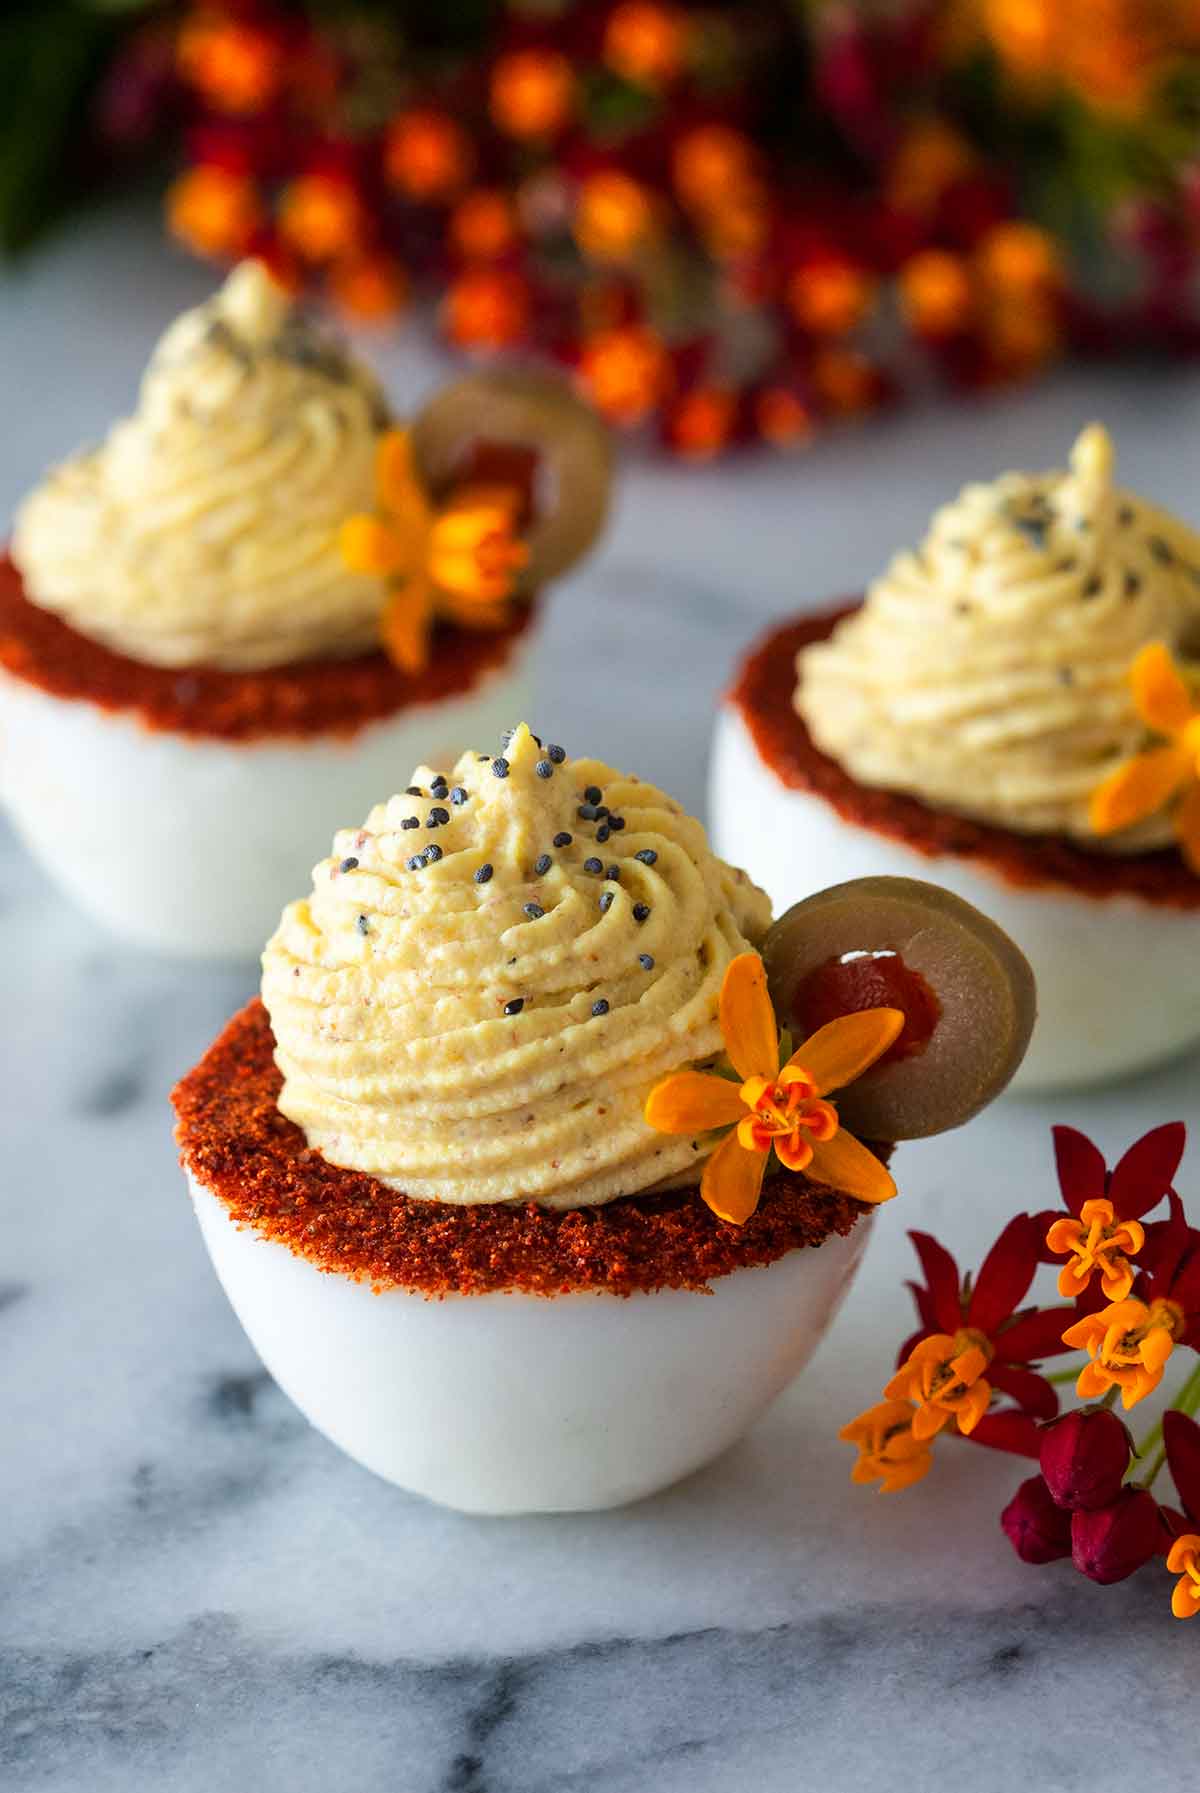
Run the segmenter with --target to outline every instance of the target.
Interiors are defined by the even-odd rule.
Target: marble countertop
[[[873,1399],[909,1322],[907,1226],[934,1229],[969,1263],[1013,1206],[1051,1200],[1049,1122],[1069,1119],[1114,1152],[1151,1123],[1197,1112],[1200,1058],[1115,1090],[1045,1102],[1009,1100],[961,1135],[903,1150],[897,1165],[905,1197],[882,1214],[856,1291],[809,1370],[739,1449],[667,1495],[608,1515],[481,1522],[434,1509],[373,1479],[310,1429],[260,1369],[208,1265],[175,1161],[165,1094],[253,985],[254,967],[205,969],[137,957],[75,913],[0,833],[0,1004],[5,1069],[0,1104],[0,1787],[85,1793],[646,1793],[839,1793],[886,1782],[996,1793],[1194,1784],[1197,1629],[1171,1620],[1165,1571],[1102,1591],[1061,1565],[1034,1571],[1014,1559],[995,1518],[1025,1470],[1017,1460],[949,1443],[919,1491],[887,1500],[852,1488],[837,1426]],[[700,806],[714,701],[739,646],[788,606],[856,588],[968,474],[1060,460],[1078,423],[1100,414],[1114,425],[1128,481],[1195,513],[1200,377],[1178,371],[1072,374],[999,404],[921,410],[824,445],[809,459],[694,473],[652,462],[628,468],[607,550],[558,594],[541,649],[542,726],[580,750],[606,751],[619,733],[622,761]],[[162,245],[147,218],[120,211],[91,221],[0,283],[0,356],[7,417],[0,445],[0,513],[6,514],[43,465],[127,406],[151,337],[208,277]],[[415,334],[379,357],[397,397],[415,399],[438,371]],[[1200,1197],[1200,1156],[1182,1186]]]

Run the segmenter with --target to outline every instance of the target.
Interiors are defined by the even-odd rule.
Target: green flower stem
[[[1080,1367],[1077,1363],[1075,1367],[1057,1371],[1046,1376],[1046,1380],[1053,1385],[1060,1386],[1076,1381],[1080,1372]]]
[[[1163,1424],[1161,1418],[1136,1448],[1136,1461],[1143,1461],[1150,1451],[1158,1447],[1148,1470],[1138,1481],[1139,1486],[1149,1489],[1160,1472],[1166,1460],[1166,1449],[1162,1444]],[[1168,1405],[1169,1410],[1178,1411],[1190,1417],[1200,1410],[1200,1364],[1198,1362]]]

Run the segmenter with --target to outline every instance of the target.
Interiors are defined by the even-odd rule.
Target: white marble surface
[[[1196,1630],[1172,1621],[1161,1569],[1113,1591],[1015,1561],[995,1519],[1023,1466],[972,1446],[947,1445],[923,1488],[888,1501],[852,1488],[836,1425],[872,1399],[908,1322],[906,1226],[932,1227],[969,1261],[1012,1206],[1050,1200],[1048,1122],[1068,1118],[1115,1150],[1151,1122],[1196,1112],[1200,1061],[1088,1098],[1004,1105],[961,1136],[906,1149],[897,1163],[905,1197],[882,1215],[857,1290],[811,1369],[741,1449],[667,1496],[606,1516],[481,1523],[435,1510],[372,1479],[310,1430],[259,1369],[208,1267],[174,1159],[165,1093],[253,985],[253,969],[203,970],[143,959],[116,947],[68,907],[0,837],[0,1441],[0,1787],[95,1793],[570,1793],[792,1793],[885,1784],[1049,1793],[1195,1783]],[[1197,515],[1198,376],[1077,374],[996,406],[913,413],[788,464],[758,461],[707,474],[648,464],[628,471],[607,551],[558,596],[542,652],[541,727],[577,748],[607,752],[699,804],[713,701],[739,644],[785,607],[856,587],[962,476],[1060,458],[1077,423],[1097,413],[1115,424],[1128,479]],[[165,249],[145,221],[117,214],[91,223],[0,284],[1,514],[48,461],[126,405],[150,338],[206,276]],[[397,396],[416,396],[433,368],[415,341],[384,357]],[[1200,1199],[1200,1148],[1182,1186]]]

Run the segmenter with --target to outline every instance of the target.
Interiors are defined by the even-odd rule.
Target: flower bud
[[[1027,1563],[1041,1565],[1071,1555],[1071,1518],[1055,1503],[1041,1476],[1036,1475],[1023,1482],[1001,1516],[1001,1525],[1018,1556]]]
[[[1094,1510],[1111,1504],[1117,1497],[1132,1454],[1132,1442],[1127,1428],[1113,1411],[1095,1406],[1068,1412],[1043,1429],[1040,1453],[1040,1469],[1053,1500],[1061,1507],[1072,1510]]]
[[[1108,1506],[1092,1511],[1076,1511],[1071,1518],[1071,1553],[1076,1568],[1089,1579],[1105,1585],[1125,1579],[1163,1550],[1170,1539],[1157,1503],[1148,1490],[1126,1487]]]

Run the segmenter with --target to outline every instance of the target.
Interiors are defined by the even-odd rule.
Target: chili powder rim
[[[766,1266],[798,1249],[816,1249],[833,1235],[847,1235],[869,1208],[848,1195],[781,1168],[766,1177],[759,1209],[742,1228],[720,1221],[701,1200],[698,1187],[621,1198],[593,1208],[556,1210],[529,1203],[464,1206],[413,1200],[369,1175],[331,1166],[277,1108],[282,1076],[274,1060],[274,1039],[265,1007],[257,996],[235,1016],[172,1093],[182,1165],[219,1204],[233,1224],[288,1249],[318,1270],[368,1284],[377,1292],[394,1289],[431,1298],[510,1293],[550,1298],[579,1292],[623,1297],[672,1289],[711,1293],[711,1283],[740,1269]],[[885,1161],[891,1146],[873,1145]]]
[[[974,863],[1011,888],[1070,895],[1092,901],[1133,899],[1160,910],[1200,911],[1200,882],[1173,846],[1129,855],[1090,853],[1066,836],[1025,834],[939,809],[914,796],[861,783],[818,747],[793,704],[796,654],[830,636],[838,623],[862,606],[861,596],[828,610],[789,619],[761,636],[743,657],[725,700],[739,715],[764,766],[788,789],[805,792],[826,802],[842,820],[895,841],[926,858],[951,857]]]

